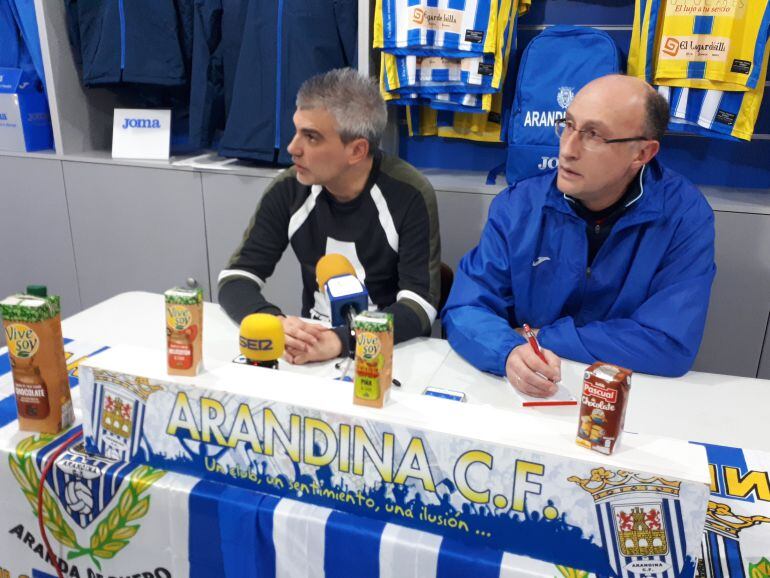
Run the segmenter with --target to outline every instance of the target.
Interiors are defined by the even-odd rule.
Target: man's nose
[[[289,144],[287,148],[288,153],[292,156],[301,156],[301,147],[299,147],[296,133],[292,140]]]
[[[582,147],[581,138],[581,134],[578,130],[574,130],[571,132],[565,132],[560,139],[560,154],[565,157],[574,159],[579,157]]]

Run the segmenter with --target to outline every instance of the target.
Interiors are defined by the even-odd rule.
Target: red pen
[[[528,324],[524,322],[523,327],[524,336],[528,342],[531,347],[542,361],[547,364],[547,362],[534,333]]]

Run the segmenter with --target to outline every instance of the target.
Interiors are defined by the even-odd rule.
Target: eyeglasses
[[[596,152],[603,149],[605,145],[618,143],[638,141],[645,141],[652,140],[644,136],[611,139],[607,139],[598,134],[594,129],[577,129],[574,122],[565,118],[556,119],[554,127],[556,134],[560,139],[565,136],[569,137],[573,133],[577,131],[579,135],[582,146],[587,150]]]

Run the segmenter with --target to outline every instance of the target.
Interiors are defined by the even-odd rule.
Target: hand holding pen
[[[532,329],[524,323],[521,333],[528,342],[516,347],[510,352],[506,362],[506,375],[511,384],[517,389],[528,395],[538,397],[548,397],[554,394],[557,390],[556,384],[561,380],[561,361],[559,357],[549,350],[541,348]]]

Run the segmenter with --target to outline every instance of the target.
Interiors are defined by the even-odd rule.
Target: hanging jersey
[[[463,111],[453,112],[441,110],[437,113],[426,107],[414,107],[407,112],[407,124],[410,135],[432,136],[436,135],[446,138],[456,138],[481,142],[501,142],[504,137],[503,109],[506,98],[502,92],[497,92],[491,96],[488,112],[484,114]],[[517,17],[527,12],[530,5],[530,0],[502,0],[497,20],[501,28],[497,31],[499,43],[502,47],[501,59],[502,65],[501,85],[505,83],[505,78],[508,71],[511,51],[515,46]]]
[[[658,90],[669,102],[671,117],[669,128],[672,132],[681,132],[737,140],[751,140],[763,97],[765,82],[760,82],[756,88],[748,91],[726,91],[660,86]],[[762,79],[766,75],[767,58],[765,54],[764,65],[761,69]]]
[[[373,48],[381,48],[393,54],[406,54],[430,56],[462,57],[495,52],[495,35],[498,0],[377,0],[375,5]]]
[[[493,94],[474,94],[452,93],[446,93],[431,95],[430,106],[437,110],[444,110],[469,113],[481,113],[488,112],[491,108],[492,98]]]
[[[627,71],[628,75],[640,78],[652,83],[654,75],[655,51],[657,40],[657,32],[658,14],[661,8],[662,0],[635,0],[634,18],[628,56]]]
[[[501,26],[498,32],[498,42],[502,44],[503,76],[501,80],[502,90],[492,96],[489,111],[485,114],[475,114],[460,112],[454,114],[451,122],[438,122],[438,135],[445,138],[458,138],[480,142],[501,142],[505,140],[505,124],[502,119],[507,117],[506,105],[512,99],[506,94],[505,80],[509,67],[511,53],[516,49],[516,33],[518,17],[527,12],[530,5],[530,0],[510,0],[502,2],[498,22]],[[509,90],[513,91],[513,86],[509,86]]]
[[[386,80],[384,72],[384,66],[381,66],[382,70],[380,76],[380,92],[385,102],[389,104],[395,104],[405,106],[416,106],[429,103],[428,99],[416,93],[404,92],[391,92],[386,89]]]
[[[383,73],[386,91],[405,91],[429,94],[444,92],[491,93],[499,90],[502,74],[502,62],[496,60],[493,55],[485,54],[480,57],[460,58],[436,57],[422,57],[411,55],[393,55],[382,52]]]
[[[638,47],[632,70],[638,75],[641,69],[645,71],[645,77],[650,80],[651,59],[655,59],[652,80],[655,84],[719,90],[751,90],[765,78],[760,74],[770,31],[770,6],[767,0],[746,0],[726,2],[693,0],[640,0],[641,6],[636,11],[641,17],[641,26],[631,44]]]

